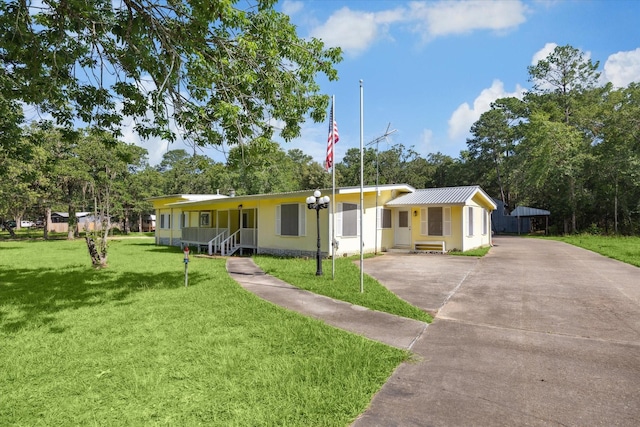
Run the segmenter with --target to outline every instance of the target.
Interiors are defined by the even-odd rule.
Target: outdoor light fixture
[[[330,200],[329,196],[321,196],[321,192],[317,189],[312,196],[307,197],[306,202],[308,209],[316,209],[317,225],[317,252],[316,257],[317,265],[316,276],[320,276],[324,273],[322,271],[321,256],[321,246],[320,233],[319,214],[320,210],[328,207]]]

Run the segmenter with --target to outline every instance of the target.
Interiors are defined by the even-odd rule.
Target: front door
[[[395,246],[410,246],[411,233],[410,220],[410,210],[397,210],[396,214],[394,231],[395,237]]]

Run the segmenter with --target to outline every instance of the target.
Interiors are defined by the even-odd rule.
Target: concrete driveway
[[[498,236],[490,253],[481,259],[428,255],[387,255],[366,260],[365,270],[403,298],[438,315],[413,347],[417,360],[400,366],[373,400],[371,406],[353,425],[358,426],[518,426],[522,425],[567,426],[640,426],[640,269],[561,242]]]

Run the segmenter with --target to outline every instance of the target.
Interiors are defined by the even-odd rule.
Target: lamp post
[[[307,208],[316,210],[317,224],[317,252],[316,257],[317,265],[316,276],[320,276],[324,273],[322,272],[321,255],[321,245],[320,234],[319,213],[321,209],[327,208],[330,200],[329,196],[321,196],[321,192],[317,189],[312,196],[309,196],[306,200]]]

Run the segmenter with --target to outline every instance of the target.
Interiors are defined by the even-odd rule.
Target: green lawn
[[[427,313],[399,298],[371,277],[365,274],[363,280],[363,286],[364,292],[360,292],[360,270],[353,258],[337,258],[335,264],[335,279],[332,279],[332,260],[326,260],[322,261],[323,276],[316,276],[316,259],[284,258],[265,256],[255,256],[254,260],[265,272],[299,288],[368,308],[422,321],[431,322],[433,318]]]
[[[548,237],[551,239],[563,241],[567,243],[587,249],[603,255],[635,266],[640,267],[640,237],[634,236],[600,236],[583,234],[585,235],[574,235],[558,237]]]
[[[180,249],[154,246],[152,239],[123,239],[110,244],[109,268],[93,271],[84,241],[0,241],[0,425],[126,425],[305,426],[347,426],[361,413],[398,364],[409,357],[409,353],[335,329],[315,320],[279,308],[248,293],[227,276],[222,259],[193,258],[189,266],[189,288],[184,287],[184,268]]]

